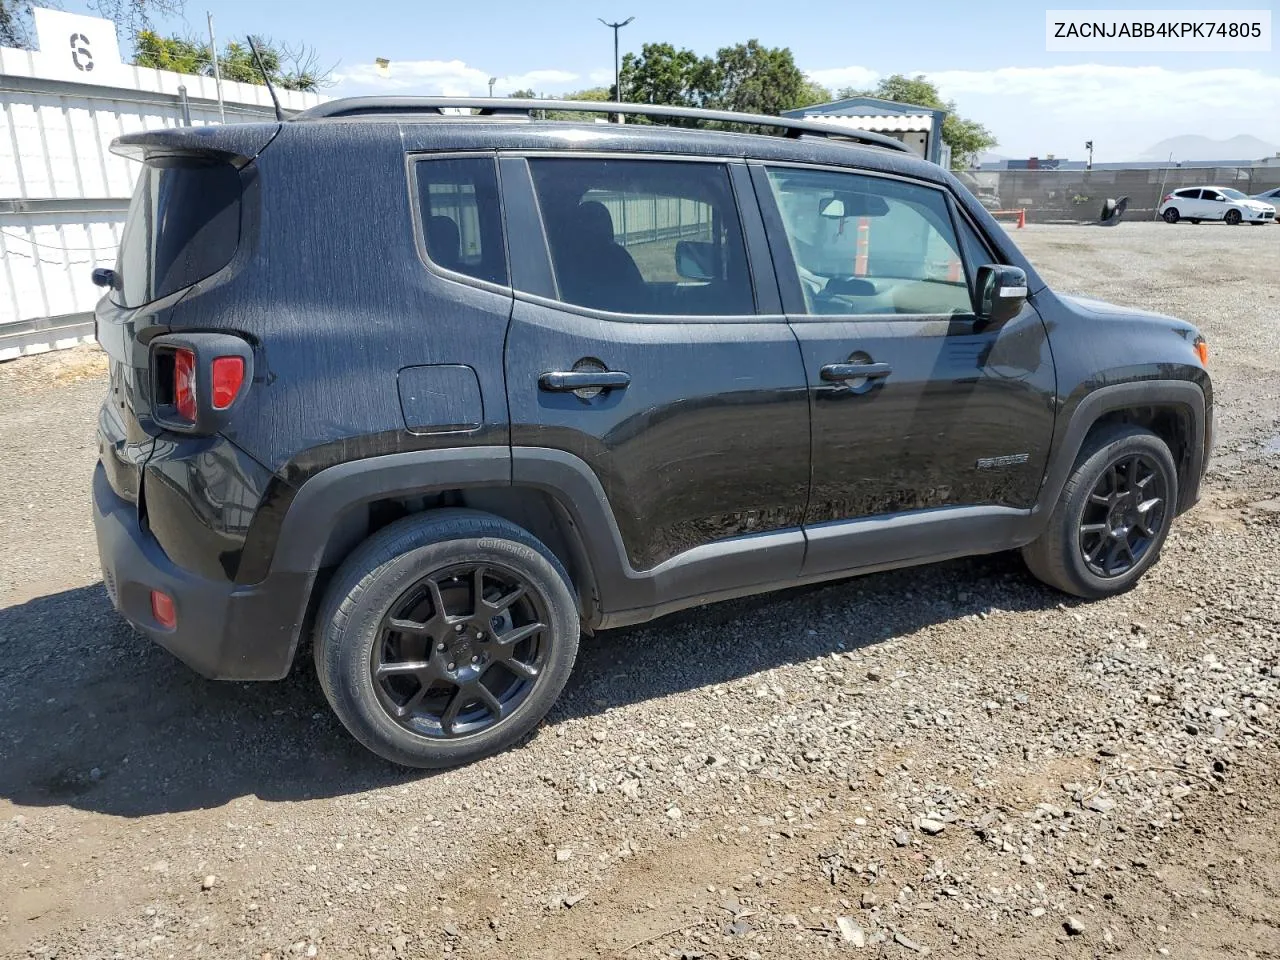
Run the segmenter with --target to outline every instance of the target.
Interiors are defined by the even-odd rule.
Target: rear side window
[[[154,158],[145,162],[132,198],[116,266],[121,281],[116,295],[121,305],[133,308],[183,289],[216,272],[228,263],[238,247],[240,231],[241,182],[237,170],[228,164],[194,158]]]
[[[424,159],[416,163],[418,199],[426,252],[430,261],[440,268],[499,285],[508,285],[508,275],[495,159],[491,157]]]
[[[755,307],[742,230],[727,170],[722,164],[657,160],[545,158],[529,160],[561,300],[575,305],[618,313],[673,316],[754,314]]]
[[[946,315],[973,310],[960,249],[944,195],[937,189],[896,180],[823,170],[769,168],[768,176],[782,218],[809,314],[879,314]]]

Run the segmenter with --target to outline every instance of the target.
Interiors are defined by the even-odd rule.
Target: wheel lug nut
[[[485,636],[484,631],[478,630],[476,633],[476,640],[483,640]]]
[[[472,657],[471,660],[472,663],[475,664],[480,662],[480,658],[478,655]]]
[[[446,645],[443,641],[437,644],[436,650],[441,652],[446,649]]]
[[[455,632],[461,633],[465,627],[460,623],[455,625]]]
[[[452,670],[456,669],[456,663],[454,662],[449,662],[447,666],[447,669]]]

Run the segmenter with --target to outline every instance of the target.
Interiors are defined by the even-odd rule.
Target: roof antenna
[[[275,90],[269,75],[264,65],[259,51],[252,36],[247,36],[247,40],[270,95],[274,105],[276,119],[282,123],[285,119]]]

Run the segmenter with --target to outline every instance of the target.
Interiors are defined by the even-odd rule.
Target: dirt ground
[[[1055,288],[1182,316],[1208,336],[1217,398],[1218,450],[1201,505],[1178,522],[1158,566],[1127,596],[1084,605],[1035,584],[1012,555],[988,556],[722,604],[588,640],[563,700],[526,746],[464,769],[429,776],[396,770],[361,750],[330,714],[307,663],[276,685],[206,682],[133,633],[114,616],[101,586],[87,501],[98,403],[106,389],[101,356],[88,348],[0,365],[0,903],[0,956],[18,958],[261,957],[768,958],[851,956],[1280,958],[1280,229],[1127,223],[1115,228],[1030,226],[1014,235]]]

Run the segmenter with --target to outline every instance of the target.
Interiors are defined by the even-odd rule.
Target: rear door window
[[[416,163],[417,190],[421,224],[427,257],[436,267],[487,282],[505,286],[509,282],[495,157],[424,158]]]
[[[240,230],[241,184],[238,171],[229,164],[194,158],[168,158],[149,159],[143,166],[132,198],[116,266],[121,282],[114,296],[122,306],[136,307],[181,290],[213,274],[227,264],[238,249]]]
[[[561,300],[571,304],[615,313],[679,316],[738,316],[756,312],[742,229],[727,168],[723,164],[659,160],[538,158],[529,161]]]

